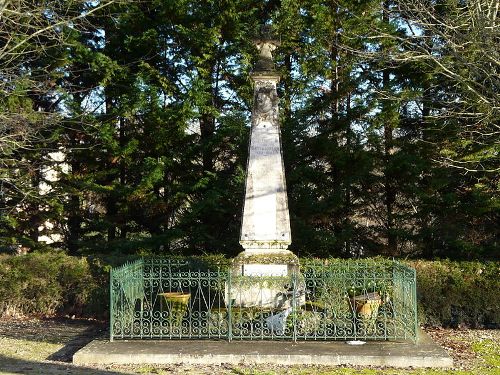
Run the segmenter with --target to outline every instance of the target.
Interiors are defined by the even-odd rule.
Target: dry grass
[[[500,330],[428,330],[429,334],[454,357],[456,368],[449,370],[413,369],[407,370],[384,368],[356,368],[305,366],[234,366],[230,365],[214,366],[173,365],[167,366],[124,366],[86,367],[74,366],[71,362],[72,354],[97,336],[103,334],[105,327],[95,322],[67,320],[18,320],[0,321],[0,374],[35,374],[76,375],[151,374],[195,374],[212,375],[219,374],[262,375],[283,374],[310,375],[314,374],[331,375],[397,375],[401,374],[412,375],[500,375]]]

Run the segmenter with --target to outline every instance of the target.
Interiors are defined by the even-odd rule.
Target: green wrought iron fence
[[[144,286],[144,260],[141,259],[134,262],[125,264],[119,267],[112,269],[110,273],[110,312],[111,338],[113,338],[113,331],[120,331],[123,337],[133,335],[136,316],[144,311],[144,297],[145,293]]]
[[[168,259],[152,258],[135,261],[112,270],[110,286],[111,304],[110,339],[162,339],[295,340],[417,340],[416,291],[415,271],[401,263],[385,261],[346,260],[303,265],[300,272],[287,276],[236,276],[226,269],[208,270],[193,269],[188,262]]]

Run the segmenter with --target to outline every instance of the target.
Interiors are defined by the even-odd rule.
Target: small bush
[[[419,319],[422,324],[437,326],[457,326],[464,325],[475,328],[486,327],[497,327],[500,323],[500,297],[499,262],[489,262],[455,261],[443,260],[441,261],[412,261],[407,263],[417,270],[417,296],[419,307]]]
[[[500,262],[461,261],[439,260],[432,261],[424,260],[405,261],[405,263],[417,270],[417,295],[419,322],[425,325],[452,327],[463,325],[474,328],[487,327],[498,327],[500,323]],[[345,267],[345,260],[333,259],[328,260],[305,258],[300,260],[302,265],[328,265],[328,267]],[[390,260],[378,257],[366,260],[367,264],[375,262],[380,265],[390,264]]]
[[[50,253],[32,253],[20,256],[10,256],[4,255],[0,257],[0,316],[21,316],[66,314],[82,316],[104,316],[107,297],[103,289],[106,282],[105,269],[96,262],[81,258],[72,257],[59,252]]]
[[[36,316],[75,315],[79,317],[91,317],[99,319],[107,319],[109,311],[109,270],[128,261],[134,260],[138,256],[107,255],[103,257],[89,257],[85,258],[69,256],[62,252],[53,251],[40,253],[36,252],[18,256],[10,255],[0,255],[0,317],[11,316]],[[230,261],[222,256],[204,256],[202,257],[184,257],[194,268],[207,269],[227,268]]]

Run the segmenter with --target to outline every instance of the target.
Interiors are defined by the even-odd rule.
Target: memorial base
[[[298,306],[305,304],[305,286],[299,272],[299,258],[290,251],[281,249],[272,251],[268,250],[262,251],[254,249],[250,251],[246,250],[233,259],[231,270],[231,285],[226,285],[226,304],[230,300],[233,307],[257,307],[265,309],[289,309],[292,305],[293,297]]]
[[[289,250],[281,249],[264,249],[252,248],[244,251],[237,255],[232,261],[231,270],[232,276],[287,276],[299,272],[299,258]],[[284,275],[282,267],[286,267],[286,272]],[[255,265],[255,270],[252,269],[251,265]],[[259,270],[258,266],[262,266]]]

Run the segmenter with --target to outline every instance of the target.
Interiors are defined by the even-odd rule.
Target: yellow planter
[[[365,322],[369,322],[374,321],[377,317],[380,305],[382,304],[382,300],[379,293],[375,292],[362,295],[356,296],[351,299],[351,303],[358,317]]]
[[[169,320],[178,324],[181,322],[183,317],[187,311],[191,294],[190,293],[174,292],[169,292],[165,293],[159,293],[158,296],[160,296],[160,311],[162,312],[166,311],[168,314]]]

